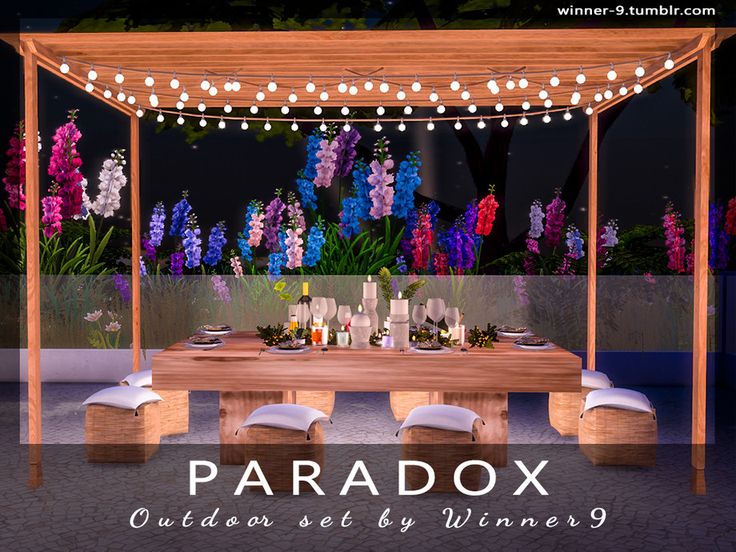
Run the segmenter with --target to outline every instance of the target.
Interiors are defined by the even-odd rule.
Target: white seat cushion
[[[583,369],[582,372],[582,387],[593,389],[604,389],[613,387],[613,384],[606,374],[598,371],[594,371]]]
[[[415,426],[419,426],[437,429],[472,433],[474,422],[481,418],[474,411],[461,407],[452,405],[436,404],[415,407],[408,415],[398,431]]]
[[[152,370],[143,370],[136,372],[134,372],[125,377],[122,381],[126,383],[130,386],[143,387],[152,387]]]
[[[626,410],[649,413],[653,412],[653,408],[648,398],[640,392],[628,389],[618,388],[610,388],[591,391],[586,397],[584,411],[603,406]]]
[[[258,425],[284,429],[295,430],[307,432],[314,421],[329,419],[327,415],[321,411],[307,406],[295,404],[268,404],[260,407],[253,411],[241,425],[241,428]]]
[[[90,405],[95,404],[109,406],[124,409],[134,410],[145,404],[163,400],[160,396],[149,389],[133,386],[116,386],[100,390],[85,400],[83,405]]]

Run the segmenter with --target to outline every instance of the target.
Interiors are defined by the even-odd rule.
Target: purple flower
[[[334,139],[331,143],[323,139],[320,143],[320,149],[316,154],[319,162],[316,166],[316,175],[313,181],[316,187],[330,187],[335,173],[335,161],[336,157],[335,150],[337,147],[337,143]]]
[[[126,277],[120,274],[114,274],[113,279],[114,285],[124,303],[127,304],[131,301],[131,291]]]
[[[566,244],[568,248],[568,252],[567,255],[574,260],[580,260],[585,254],[583,248],[584,244],[579,230],[574,225],[570,225],[566,233]]]
[[[212,286],[220,301],[227,304],[231,303],[231,296],[226,282],[220,275],[216,275],[211,278]]]
[[[552,247],[556,247],[560,243],[565,217],[565,212],[566,204],[561,198],[558,191],[556,196],[548,206],[547,204],[546,211],[545,240],[547,244]]]
[[[536,240],[540,238],[544,229],[543,222],[545,216],[543,211],[541,202],[538,200],[534,200],[531,205],[529,214],[530,224],[530,229],[527,236]]]
[[[372,201],[372,206],[369,213],[373,219],[379,219],[384,216],[388,216],[392,214],[392,209],[394,193],[394,189],[391,185],[394,180],[393,175],[387,172],[393,168],[393,160],[389,158],[382,162],[375,160],[371,162],[370,167],[372,172],[368,178],[368,182],[372,187],[369,194]]]
[[[152,262],[156,262],[156,249],[153,244],[151,240],[148,236],[144,235],[142,238],[142,247],[144,250],[145,256]]]
[[[201,232],[200,228],[196,225],[196,218],[191,216],[186,228],[184,231],[184,237],[182,241],[186,256],[186,267],[190,269],[200,266],[201,262],[201,243],[202,241],[200,237]]]
[[[171,254],[170,259],[170,268],[172,276],[180,276],[183,274],[183,270],[185,259],[185,252],[178,251]]]
[[[356,155],[355,147],[360,140],[361,136],[355,127],[351,127],[349,131],[341,130],[335,140],[336,144],[335,152],[335,175],[342,177],[348,176],[352,169]]]
[[[727,268],[729,259],[729,238],[724,226],[724,210],[723,205],[716,203],[711,203],[709,211],[709,240],[710,248],[709,265],[711,269],[718,270],[724,270]]]
[[[187,200],[188,191],[183,191],[183,198],[177,203],[175,205],[172,211],[172,217],[171,226],[168,234],[173,237],[183,237],[185,228],[191,210],[191,206]]]
[[[208,248],[204,258],[205,265],[214,266],[222,260],[222,249],[227,241],[225,237],[226,228],[224,222],[220,221],[211,229],[208,240]]]
[[[162,202],[158,202],[154,208],[149,225],[150,243],[155,247],[159,247],[162,242],[164,234],[164,223],[166,218],[166,214],[164,206]]]
[[[278,195],[266,206],[263,233],[266,239],[265,246],[270,252],[275,252],[280,250],[279,237],[279,233],[281,229],[281,224],[283,220],[282,213],[286,206]]]
[[[141,277],[144,277],[148,275],[147,270],[143,256],[139,256],[139,273]]]

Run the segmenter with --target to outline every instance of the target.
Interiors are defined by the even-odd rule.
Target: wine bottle
[[[298,299],[297,303],[305,305],[308,313],[310,308],[312,299],[309,295],[309,286],[308,282],[302,282],[302,296]],[[303,327],[307,328],[311,328],[311,315],[309,319],[305,322]]]

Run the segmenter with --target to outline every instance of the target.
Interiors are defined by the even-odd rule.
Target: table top
[[[376,347],[360,350],[330,346],[325,353],[316,345],[308,353],[292,354],[274,354],[267,352],[268,347],[251,332],[236,332],[222,338],[224,345],[213,349],[195,349],[187,347],[185,340],[153,355],[153,387],[160,389],[178,389],[232,391],[260,390],[389,391],[522,392],[578,391],[580,387],[581,358],[560,347],[542,350],[522,350],[507,342],[494,343],[495,349],[472,348],[463,353],[456,347],[451,354],[427,354]]]

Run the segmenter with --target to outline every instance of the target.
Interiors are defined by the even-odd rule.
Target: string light
[[[509,75],[507,80],[506,83],[506,88],[509,90],[513,90],[515,87],[515,83],[511,75]]]
[[[380,85],[379,86],[379,90],[381,93],[385,93],[389,92],[390,87],[388,83],[386,82],[385,77],[384,77]]]
[[[462,128],[462,124],[460,121],[459,117],[458,117],[455,122],[454,127],[456,130],[460,130]]]
[[[206,109],[206,105],[203,100],[200,100],[197,107],[198,111],[200,111],[202,114]]]
[[[450,84],[450,89],[453,91],[458,91],[460,88],[460,84],[458,80],[456,74]]]
[[[291,130],[295,132],[298,131],[299,127],[297,123],[295,118],[294,118],[291,126]]]
[[[241,85],[237,77],[235,77],[232,83],[232,88],[233,92],[239,92],[241,89]]]
[[[268,118],[267,118],[263,126],[263,129],[266,131],[270,131],[272,127],[272,126]]]
[[[470,99],[470,93],[468,89],[467,85],[466,85],[460,95],[462,100],[466,101]]]
[[[240,128],[243,130],[247,130],[249,127],[248,123],[245,117],[244,117],[242,122],[241,123]]]
[[[412,109],[411,105],[407,104],[404,108],[403,112],[405,113],[403,114],[410,115],[413,111],[413,107]]]
[[[622,85],[619,89],[619,93],[622,97],[623,96],[627,95],[628,91],[628,88],[624,85]]]
[[[327,126],[325,123],[324,119],[323,119],[319,127],[320,131],[322,132],[326,132],[327,128]]]
[[[322,109],[318,102],[313,109],[315,115],[319,115],[322,114]]]
[[[225,129],[226,125],[226,124],[223,118],[221,116],[220,119],[218,123],[218,128],[221,130]]]
[[[503,128],[505,128],[509,126],[508,119],[507,121],[505,114],[500,124]]]
[[[118,101],[122,102],[125,101],[126,97],[126,95],[123,90],[121,86],[120,89],[116,97],[117,97]]]
[[[541,100],[542,100],[546,99],[549,95],[544,86],[543,84],[538,95]]]
[[[185,121],[184,118],[180,112],[176,121],[178,123],[176,124],[183,125]]]
[[[170,88],[175,90],[179,88],[180,86],[180,82],[177,77],[176,72],[173,72],[172,77],[169,83]]]
[[[487,87],[493,94],[497,94],[500,90],[498,86],[497,82],[493,76],[487,81]]]
[[[634,86],[633,89],[636,94],[640,94],[643,90],[643,87],[640,82],[638,78],[637,77],[637,81]]]
[[[519,80],[518,84],[521,89],[525,89],[527,88],[529,83],[525,76],[525,72],[523,71],[522,70],[522,75],[520,79]]]
[[[670,70],[673,69],[675,64],[673,59],[672,58],[671,53],[668,53],[663,65],[666,70]]]
[[[127,98],[128,103],[132,105],[136,103],[136,99],[134,95],[129,93],[128,97]]]
[[[399,100],[403,101],[406,97],[406,94],[403,89],[403,85],[400,85],[399,89],[396,94],[396,98]]]
[[[495,109],[498,113],[499,112],[503,111],[504,107],[500,97],[495,105]]]
[[[411,86],[412,91],[416,93],[417,92],[421,91],[422,86],[416,75],[415,79]]]
[[[343,129],[345,132],[349,132],[351,129],[351,127],[348,121],[346,119],[344,126],[343,125]]]
[[[379,120],[376,120],[376,122],[373,128],[376,132],[380,132],[382,129],[382,125],[381,125]]]
[[[600,91],[600,89],[597,89],[595,94],[594,96],[594,100],[597,102],[601,102],[603,99],[603,95]]]
[[[639,63],[634,72],[635,76],[639,77],[640,78],[644,76],[645,74],[645,69],[642,64],[640,60]]]
[[[272,76],[267,86],[267,90],[272,93],[276,91],[278,88],[278,86]],[[270,129],[270,125],[269,123],[269,127]]]
[[[144,82],[145,86],[149,87],[153,87],[155,83],[155,82],[150,70],[149,70],[146,77],[145,76]]]
[[[354,96],[358,94],[358,89],[356,85],[354,80],[353,80],[348,90],[349,94]]]
[[[199,123],[200,127],[204,127],[208,124],[207,123],[206,119],[202,116]]]
[[[232,90],[232,83],[229,77],[224,84],[223,87],[223,89],[227,92],[231,92]]]
[[[548,109],[552,107],[553,103],[552,99],[550,98],[546,98],[543,103],[544,107]]]
[[[402,117],[398,126],[398,130],[401,132],[403,132],[406,130],[406,126]]]
[[[344,104],[341,109],[341,111],[340,111],[342,115],[346,116],[348,115],[350,111],[347,105],[345,104]]]
[[[94,81],[98,78],[98,74],[94,68],[94,65],[91,65],[87,75],[90,81]]]
[[[429,100],[434,103],[438,101],[439,97],[437,93],[436,92],[435,87],[433,87],[431,92],[429,95]]]
[[[180,100],[183,102],[187,102],[189,99],[189,95],[186,90],[186,87],[184,87],[181,94],[180,95]]]
[[[184,109],[185,105],[181,100],[178,100],[176,104],[176,108],[181,111],[182,110]]]
[[[103,91],[103,95],[106,99],[110,99],[112,97],[112,93],[106,85],[104,92]]]
[[[486,124],[482,117],[480,117],[478,121],[477,126],[480,129],[484,129],[486,126]]]
[[[151,94],[149,97],[149,102],[151,106],[155,108],[159,105],[159,101],[158,97],[153,89],[152,88]]]
[[[305,86],[305,90],[309,93],[311,93],[315,92],[316,88],[311,76],[310,77],[308,81]]]
[[[291,92],[288,97],[288,101],[291,103],[296,103],[298,98],[293,87],[292,86]]]
[[[552,121],[548,111],[546,111],[544,116],[542,117],[542,121],[546,124],[547,124]]]
[[[446,110],[445,106],[441,103],[437,105],[436,111],[440,114],[444,114]]]
[[[384,107],[380,102],[378,106],[376,109],[376,113],[380,116],[384,115],[385,113],[385,109]]]
[[[85,86],[85,90],[90,93],[94,91],[94,86],[92,82],[90,81],[88,81]]]
[[[528,120],[525,114],[520,119],[519,121],[522,126],[526,126],[528,124]]]
[[[592,115],[593,113],[593,109],[590,102],[587,106],[585,109],[585,113],[588,115]]]
[[[208,79],[205,72],[203,76],[201,83],[200,81],[200,86],[201,90],[206,91],[211,87],[211,83]]]
[[[371,79],[367,79],[364,83],[363,86],[366,91],[372,91],[374,87],[374,84],[372,80]]]
[[[568,107],[565,111],[565,112],[563,115],[563,119],[567,121],[571,120],[572,116],[572,115],[569,110],[569,108]]]
[[[125,78],[122,72],[120,67],[118,67],[118,71],[114,78],[114,79],[117,84],[121,84],[124,82]]]
[[[572,105],[576,105],[580,102],[581,96],[580,92],[578,91],[577,86],[571,95],[570,102]]]
[[[431,116],[428,121],[426,127],[428,131],[433,131],[435,127],[435,126],[431,118]]]
[[[343,93],[343,94],[346,93],[348,88],[344,81],[344,79],[341,79],[340,83],[338,85],[338,92]]]
[[[229,101],[230,100],[227,100],[223,108],[224,112],[229,114],[230,113],[233,111],[233,108]]]
[[[475,113],[477,110],[477,106],[474,104],[476,103],[471,102],[467,107],[467,108],[470,113]]]
[[[613,96],[613,91],[611,90],[610,85],[607,85],[607,87],[603,94],[604,98],[607,99],[611,99]]]
[[[144,112],[140,105],[137,108],[136,112],[136,116],[139,118],[141,118],[144,114]]]
[[[612,81],[616,80],[617,76],[617,72],[615,70],[614,65],[612,62],[610,65],[610,69],[607,74],[607,76],[608,80]]]
[[[160,123],[163,123],[165,119],[163,113],[159,110],[156,120]]]
[[[285,115],[289,113],[289,108],[287,104],[285,102],[280,109],[281,113]]]
[[[259,110],[259,109],[255,102],[253,102],[249,109],[252,115],[253,114],[257,114]]]
[[[584,84],[586,80],[586,77],[583,71],[582,65],[581,67],[580,65],[579,72],[576,76],[576,82],[579,84]]]
[[[558,76],[557,75],[557,71],[553,69],[552,75],[549,81],[549,83],[552,87],[556,87],[560,85],[560,80]]]
[[[217,87],[213,85],[208,89],[209,96],[213,96],[217,95],[218,91]]]
[[[525,98],[521,105],[522,109],[522,110],[527,111],[530,109],[531,105],[527,98],[525,96]]]
[[[323,88],[320,94],[320,100],[322,101],[326,101],[329,99],[329,95],[327,91],[326,86],[323,85]]]
[[[265,99],[265,94],[263,91],[261,86],[259,86],[259,88],[255,96],[256,101],[264,101]]]

